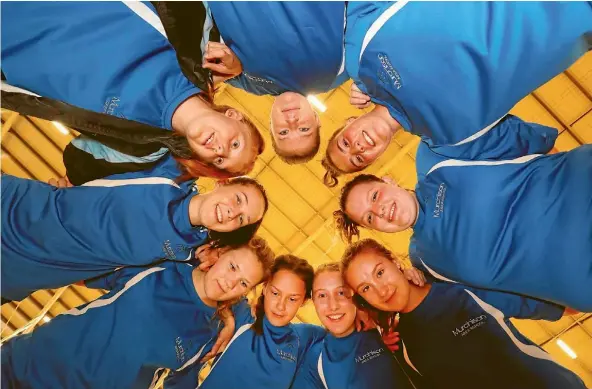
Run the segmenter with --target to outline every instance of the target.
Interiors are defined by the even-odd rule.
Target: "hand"
[[[51,178],[47,183],[51,185],[60,188],[65,188],[74,186],[70,183],[70,182],[67,176],[64,176],[64,177],[56,179],[57,178]]]
[[[206,51],[204,58],[203,68],[210,69],[215,77],[217,77],[223,81],[234,77],[242,73],[243,69],[240,61],[236,55],[229,47],[222,43],[214,42],[207,42]]]
[[[197,248],[195,254],[195,258],[200,260],[199,269],[203,271],[208,271],[216,262],[219,258],[221,254],[221,248],[212,248],[211,244],[206,244]]]
[[[350,104],[360,109],[366,108],[370,106],[371,102],[370,97],[361,91],[355,83],[352,83],[350,91]]]
[[[404,269],[403,272],[406,278],[414,284],[421,287],[422,285],[423,287],[426,282],[426,280],[425,276],[422,271],[419,270],[415,268],[410,268],[408,269]]]
[[[393,352],[399,349],[399,347],[398,343],[400,340],[399,334],[400,333],[392,331],[394,332],[383,333],[382,335],[382,339],[385,344],[390,351]]]
[[[376,325],[367,312],[361,309],[358,309],[356,314],[355,323],[356,327],[356,331],[360,332],[361,331],[367,331],[376,328]]]
[[[230,314],[226,314],[223,320],[224,328],[220,332],[216,341],[212,348],[201,360],[202,363],[204,363],[211,359],[216,355],[223,352],[232,338],[234,334],[236,325],[234,317],[230,311]]]

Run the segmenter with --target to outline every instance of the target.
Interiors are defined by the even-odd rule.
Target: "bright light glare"
[[[576,353],[563,341],[561,339],[557,339],[556,343],[557,343],[560,348],[570,357],[573,359],[576,359],[577,357]]]
[[[51,320],[47,315],[43,317],[43,321],[46,323],[47,323]]]
[[[327,108],[316,96],[312,95],[308,95],[307,98],[308,101],[316,108],[321,112],[325,112],[327,109]]]
[[[52,121],[52,123],[62,134],[66,135],[70,134],[70,131],[62,124],[58,122],[54,121]]]

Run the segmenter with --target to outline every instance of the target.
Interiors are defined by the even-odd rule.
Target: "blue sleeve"
[[[291,389],[326,389],[318,372],[318,361],[323,343],[317,343],[305,354],[303,355],[303,359],[296,371],[291,387]]]
[[[532,298],[525,297],[517,294],[466,287],[465,289],[473,293],[481,300],[499,310],[508,318],[542,320],[555,321],[560,319],[564,315],[565,308],[556,304]]]
[[[100,289],[109,290],[116,289],[122,286],[131,278],[140,272],[147,269],[144,267],[124,267],[98,277],[87,280],[84,281],[84,285],[88,288],[93,289]]]
[[[237,304],[233,305],[232,309],[235,319],[236,325],[236,329],[240,328],[243,325],[252,323],[256,320],[251,314],[251,307],[247,299],[241,299]]]
[[[307,354],[312,347],[322,342],[327,333],[324,328],[316,325],[308,324],[293,324],[294,327],[299,336],[300,342],[299,357],[299,361],[302,357],[302,356]]]
[[[452,158],[475,160],[494,160],[513,159],[532,154],[546,154],[552,149],[558,136],[558,129],[534,123],[526,122],[515,116],[508,115],[489,131],[471,141],[461,145],[433,147],[432,150],[438,154]]]

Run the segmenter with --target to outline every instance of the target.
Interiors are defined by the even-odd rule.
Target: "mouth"
[[[365,140],[369,145],[374,146],[375,146],[375,142],[373,140],[368,134],[366,131],[362,131],[362,134]]]
[[[383,300],[383,303],[388,306],[392,303],[392,301],[394,298],[396,294],[396,288],[392,293]]]
[[[394,201],[393,204],[390,210],[388,217],[388,221],[391,222],[393,221],[395,214],[396,208],[396,204]]]
[[[276,318],[283,319],[285,316],[285,314],[280,314],[273,312],[272,311],[272,315],[276,317]]]
[[[202,143],[203,146],[207,146],[211,144],[213,142],[215,134],[213,131],[208,138]]]
[[[224,222],[223,221],[223,215],[221,209],[219,205],[215,205],[217,206],[215,207],[217,220],[220,223]]]
[[[216,282],[220,290],[224,293],[228,292],[227,291],[227,288],[224,287],[222,283],[218,280],[216,280]]]
[[[329,321],[334,322],[339,322],[345,315],[343,312],[342,314],[338,314],[328,315],[326,316]]]

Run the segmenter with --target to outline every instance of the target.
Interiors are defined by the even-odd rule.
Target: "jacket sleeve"
[[[486,133],[462,145],[433,147],[432,150],[438,154],[452,158],[475,160],[494,160],[513,159],[532,154],[546,154],[552,149],[558,136],[558,129],[534,123],[526,122],[513,115],[508,115]]]
[[[93,289],[102,289],[110,291],[110,290],[118,288],[122,286],[131,278],[140,272],[147,269],[144,267],[123,267],[111,272],[107,273],[103,275],[84,281],[84,285],[88,288]]]
[[[165,378],[163,387],[166,389],[194,389],[198,388],[199,371],[201,366],[200,364],[194,364],[179,372],[175,371],[171,371],[167,377]]]
[[[477,302],[487,311],[491,307],[495,308],[492,312],[496,310],[500,311],[508,318],[513,318],[554,321],[558,320],[564,315],[565,307],[553,303],[516,294],[482,289],[472,288],[468,288],[464,289],[470,294],[474,295],[478,298]]]

